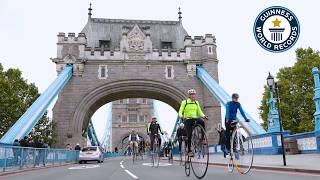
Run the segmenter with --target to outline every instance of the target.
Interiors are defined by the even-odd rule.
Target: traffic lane
[[[81,164],[83,165],[77,164],[73,164],[69,166],[56,167],[52,168],[23,172],[15,174],[4,176],[0,176],[0,180],[55,180],[59,179],[60,180],[69,180],[73,179],[82,180],[110,180],[116,179],[123,180],[132,180],[124,171],[119,165],[120,159],[105,159],[104,163],[97,164],[95,163]],[[85,167],[87,168],[80,168]]]
[[[160,165],[158,168],[154,167],[152,167],[151,158],[147,157],[143,161],[139,160],[134,164],[132,163],[132,159],[130,158],[125,159],[123,163],[124,167],[128,170],[133,174],[139,178],[139,180],[170,180],[172,179],[177,180],[184,179],[186,178],[183,167],[178,164],[179,163],[169,164],[167,160],[162,160],[160,161]]]
[[[311,180],[320,179],[320,175],[318,174],[306,173],[290,172],[267,170],[262,170],[252,169],[250,173],[243,175],[239,174],[235,169],[233,173],[229,173],[226,167],[210,165],[206,177],[202,179],[212,179],[235,180],[268,180],[272,179],[279,180],[300,180],[302,179],[307,180]],[[146,163],[150,163],[151,159],[149,158],[143,161],[139,161],[133,165],[131,159],[127,159],[122,163],[129,171],[140,179],[150,180],[148,179],[157,180],[172,180],[170,179],[181,180],[187,178],[184,171],[184,167],[179,165],[179,163],[175,162],[170,166],[163,166],[156,168],[150,166],[146,166],[145,162]],[[196,179],[192,171],[188,179]],[[160,163],[167,163],[167,160],[161,160]]]

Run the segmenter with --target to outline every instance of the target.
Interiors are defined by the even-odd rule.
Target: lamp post
[[[277,105],[279,118],[280,131],[281,141],[282,150],[283,158],[283,165],[286,166],[286,157],[284,145],[283,130],[282,125],[281,112],[280,107],[280,103],[279,90],[278,83],[274,81],[274,77],[269,73],[269,74],[267,78],[267,84],[270,90],[270,91],[274,91],[276,94]]]

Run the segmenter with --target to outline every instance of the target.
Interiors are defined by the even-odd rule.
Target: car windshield
[[[87,148],[83,148],[82,152],[92,151],[96,151],[97,149],[97,147],[85,147]]]

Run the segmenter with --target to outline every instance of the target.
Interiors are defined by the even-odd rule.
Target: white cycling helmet
[[[194,89],[189,89],[187,93],[190,95],[192,94],[196,94],[196,90]]]
[[[152,116],[152,120],[156,120],[157,122],[157,117],[156,116]]]
[[[182,129],[184,128],[184,123],[180,123],[179,127]]]

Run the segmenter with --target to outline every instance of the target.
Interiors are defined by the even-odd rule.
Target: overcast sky
[[[320,49],[320,28],[319,21],[320,13],[319,9],[320,5],[319,1],[297,1],[261,0],[249,1],[187,0],[134,0],[119,0],[115,1],[105,0],[92,0],[93,6],[93,17],[108,18],[139,19],[170,20],[178,20],[177,9],[180,5],[182,9],[183,25],[190,35],[203,35],[210,32],[217,37],[217,51],[219,62],[219,78],[221,86],[229,93],[238,92],[244,109],[255,118],[259,119],[258,111],[266,78],[269,71],[274,75],[281,68],[295,64],[295,49],[299,47]],[[41,92],[45,90],[56,77],[55,64],[50,61],[49,57],[56,57],[56,45],[58,32],[80,32],[87,21],[87,11],[89,0],[68,0],[42,1],[30,0],[26,1],[10,0],[0,0],[0,20],[1,24],[0,31],[0,62],[6,68],[13,67],[21,69],[24,77],[38,86]],[[274,5],[285,6],[296,14],[300,22],[301,30],[299,39],[295,46],[286,52],[275,54],[262,49],[255,40],[252,30],[255,18],[263,9]],[[161,112],[171,112],[168,118],[163,118],[163,121],[175,121],[174,112],[167,107],[160,104]],[[105,124],[104,114],[105,110],[101,110],[100,115],[94,115],[95,124]],[[103,128],[97,128],[99,136],[102,136]],[[171,126],[164,126],[169,131]]]

